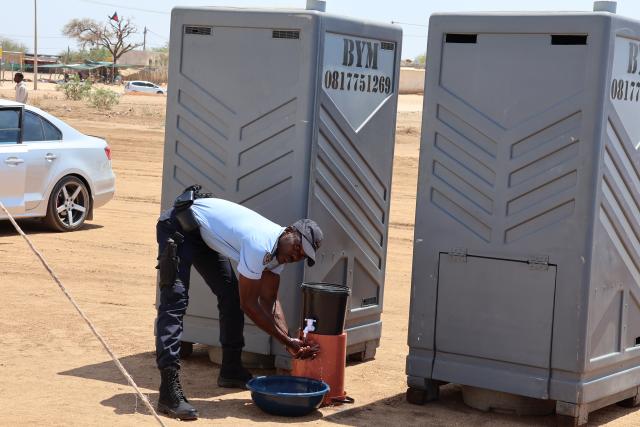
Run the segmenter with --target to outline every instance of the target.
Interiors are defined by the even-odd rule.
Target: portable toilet
[[[416,402],[437,398],[438,385],[447,382],[553,401],[558,414],[572,416],[576,423],[586,423],[588,412],[618,400],[637,403],[640,378],[640,126],[640,22],[598,10],[586,13],[434,14],[430,19],[417,200],[407,362],[408,400]]]
[[[320,10],[284,10],[201,7],[197,8],[177,7],[172,10],[164,160],[161,206],[165,210],[185,187],[197,182],[214,196],[241,203],[284,227],[305,216],[314,219],[322,229],[325,237],[314,267],[308,268],[304,262],[288,265],[281,277],[279,296],[293,335],[300,324],[301,282],[326,282],[349,285],[351,294],[345,328],[348,335],[347,353],[367,359],[374,356],[380,337],[401,43],[402,33],[400,27],[324,13]],[[184,341],[219,346],[217,300],[194,269],[191,275],[190,303],[184,322]],[[244,351],[274,357],[277,368],[290,369],[290,358],[282,346],[246,319]],[[324,5],[322,1],[310,1],[310,5]]]

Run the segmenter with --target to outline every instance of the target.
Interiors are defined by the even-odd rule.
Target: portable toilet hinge
[[[453,248],[448,254],[453,262],[462,262],[466,263],[467,261],[467,249],[465,248]]]
[[[529,257],[528,261],[529,267],[532,270],[542,270],[544,271],[548,270],[549,264],[549,256],[531,256],[533,257]]]

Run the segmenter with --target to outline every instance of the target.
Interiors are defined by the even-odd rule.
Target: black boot
[[[246,389],[246,383],[253,378],[252,374],[242,366],[241,357],[241,349],[223,349],[223,353],[222,364],[217,382],[218,386],[228,388],[235,388]]]
[[[179,369],[174,367],[169,367],[161,370],[161,383],[159,393],[159,398],[157,408],[158,412],[164,413],[170,417],[182,420],[196,420],[198,417],[198,412],[188,401],[184,395],[179,379]]]

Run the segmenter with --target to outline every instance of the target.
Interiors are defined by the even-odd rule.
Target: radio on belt
[[[300,218],[314,218],[326,235],[315,266],[288,265],[282,275],[279,295],[293,335],[297,333],[301,299],[297,286],[303,282],[327,282],[347,285],[352,291],[344,328],[349,338],[346,353],[372,359],[380,339],[383,295],[402,30],[397,26],[334,15],[317,10],[291,9],[190,8],[180,6],[172,10],[162,200],[162,209],[168,208],[187,185],[197,182],[215,196],[241,203],[285,227]],[[194,269],[191,276],[190,303],[185,319],[184,340],[218,346],[219,319],[215,298]],[[247,321],[245,328],[245,351],[265,356],[259,362],[290,370],[290,357],[279,344]],[[312,6],[324,4],[320,1],[309,1]]]

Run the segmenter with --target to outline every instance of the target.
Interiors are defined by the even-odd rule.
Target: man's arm
[[[260,298],[263,291],[263,285],[266,290],[275,286],[276,297],[279,283],[279,277],[274,278],[269,275],[277,276],[270,272],[264,272],[261,279],[253,280],[239,274],[239,290],[241,307],[245,314],[260,328],[275,338],[286,347],[299,347],[288,335],[286,323],[282,324],[282,321],[276,319],[273,309],[266,309],[269,303],[267,298],[261,303]],[[265,296],[271,293],[265,290]],[[272,303],[271,308],[275,305]]]
[[[273,316],[277,327],[284,333],[288,335],[288,326],[280,303],[278,299],[278,294],[280,279],[279,275],[267,270],[262,273],[259,302],[267,313],[271,313]]]
[[[239,283],[239,288],[241,308],[254,323],[259,327],[282,343],[289,352],[295,357],[314,357],[319,351],[319,347],[314,342],[304,342],[299,339],[289,337],[288,328],[285,317],[277,297],[280,276],[269,271],[264,271],[260,280],[251,280],[240,274]]]

